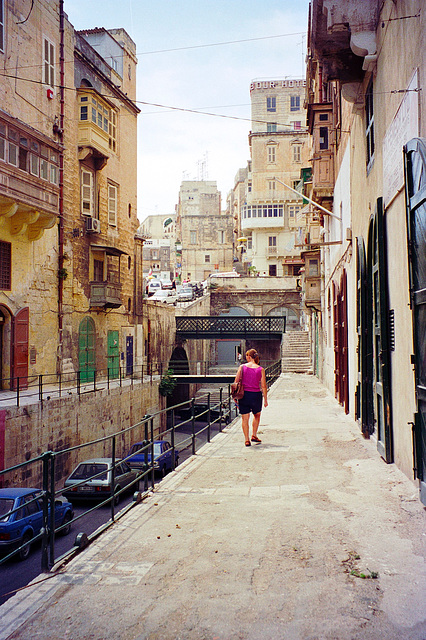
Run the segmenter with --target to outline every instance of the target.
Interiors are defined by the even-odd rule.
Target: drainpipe
[[[58,340],[57,363],[57,373],[60,373],[62,368],[63,346],[63,314],[64,262],[64,196],[63,192],[64,182],[64,151],[63,147],[64,113],[65,108],[64,97],[65,86],[64,77],[64,0],[59,0],[59,16],[60,38],[60,116],[59,129],[57,133],[61,140],[61,147],[59,155],[59,213],[58,236]]]

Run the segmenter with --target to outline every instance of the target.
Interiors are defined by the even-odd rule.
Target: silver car
[[[112,458],[96,458],[81,462],[74,470],[65,482],[63,495],[71,502],[81,499],[106,499],[111,495],[112,473]],[[115,467],[114,490],[114,501],[116,505],[119,500],[118,492],[130,486],[137,476],[137,472],[130,469],[129,465],[124,461],[116,460]]]
[[[179,302],[192,301],[192,300],[194,296],[192,287],[187,286],[189,287],[184,287],[178,291],[177,297],[177,301]]]

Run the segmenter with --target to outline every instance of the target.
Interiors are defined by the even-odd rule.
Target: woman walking
[[[244,396],[238,402],[239,412],[242,418],[242,427],[245,439],[245,445],[250,447],[252,442],[260,445],[261,441],[257,436],[262,407],[262,397],[265,408],[268,406],[267,397],[267,389],[265,371],[259,364],[259,357],[255,349],[249,349],[246,353],[246,364],[240,365],[234,382],[242,381],[244,392]],[[253,413],[252,432],[251,441],[249,435],[249,423],[250,413]]]

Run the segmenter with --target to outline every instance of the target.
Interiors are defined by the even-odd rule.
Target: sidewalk
[[[59,574],[21,592],[0,607],[0,639],[27,640],[426,640],[426,515],[415,487],[397,468],[380,460],[373,440],[364,441],[357,427],[314,376],[284,374],[269,392],[269,406],[263,411],[260,430],[261,445],[245,447],[239,418],[158,485],[157,490],[72,561]]]

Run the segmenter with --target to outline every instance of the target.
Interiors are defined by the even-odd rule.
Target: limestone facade
[[[221,196],[215,181],[183,181],[179,193],[179,201],[177,207],[176,230],[177,240],[181,242],[182,249],[180,273],[181,280],[202,281],[215,271],[220,272],[233,270],[233,228],[232,219],[226,212],[221,210]]]
[[[246,246],[243,259],[247,267],[252,267],[263,275],[272,276],[295,275],[294,266],[301,269],[300,253],[301,247],[297,246],[296,233],[301,224],[300,217],[303,206],[302,196],[283,185],[296,189],[301,180],[301,170],[308,166],[309,152],[309,138],[306,126],[306,112],[304,106],[305,79],[292,80],[254,81],[250,90],[252,109],[252,129],[249,135],[251,161],[247,178],[246,199],[240,210],[241,230]]]
[[[422,391],[424,384],[424,323],[418,291],[425,287],[421,264],[426,252],[424,242],[425,215],[420,194],[413,200],[412,195],[422,184],[411,177],[424,171],[425,119],[426,98],[421,90],[426,75],[426,56],[423,44],[426,33],[426,24],[421,2],[399,1],[352,3],[341,0],[313,0],[309,38],[307,95],[314,139],[318,132],[314,122],[321,113],[330,133],[334,178],[331,186],[319,163],[313,169],[314,199],[327,205],[333,215],[323,215],[322,236],[327,245],[321,248],[322,286],[320,312],[315,311],[313,340],[319,351],[316,371],[348,412],[357,419],[364,435],[376,441],[379,455],[388,463],[394,462],[419,485],[421,498],[426,504],[425,404]]]

